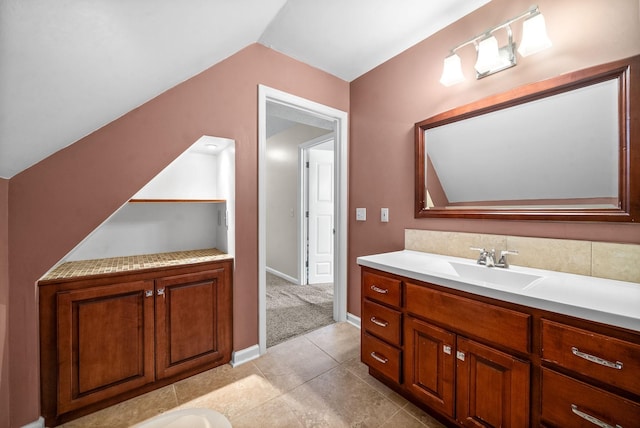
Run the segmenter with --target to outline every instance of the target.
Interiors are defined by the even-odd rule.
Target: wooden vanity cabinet
[[[42,407],[48,427],[123,400],[230,361],[232,348],[232,259],[221,261],[95,277],[54,281],[40,285],[41,370]]]
[[[484,342],[527,351],[530,342],[529,325],[529,316],[516,311],[488,304],[430,288],[428,284],[406,281],[405,355],[405,388],[424,403],[465,426],[476,427],[529,427],[530,363],[465,336],[470,333]]]
[[[371,374],[449,426],[462,427],[581,427],[640,427],[640,336],[639,332],[552,312],[467,293],[362,266],[362,326],[363,332],[362,361],[369,366]],[[385,372],[384,365],[371,359],[367,354],[378,341],[393,350],[400,363],[400,371]],[[394,320],[380,332],[370,318],[377,317]],[[402,334],[398,339],[391,326],[402,325]]]

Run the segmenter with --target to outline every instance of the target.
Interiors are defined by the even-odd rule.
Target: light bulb
[[[461,62],[460,58],[457,54],[453,53],[444,59],[444,64],[443,71],[442,75],[439,82],[445,86],[450,86],[458,83],[464,80],[464,78],[461,67]]]
[[[518,52],[524,57],[534,54],[550,47],[553,44],[547,36],[545,20],[542,14],[538,13],[526,19],[523,23],[523,35]]]
[[[478,43],[477,60],[474,67],[478,73],[482,74],[494,69],[499,68],[503,62],[500,57],[497,39],[493,35],[483,40]]]

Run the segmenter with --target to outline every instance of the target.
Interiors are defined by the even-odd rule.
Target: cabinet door
[[[167,277],[156,280],[156,375],[158,379],[178,374],[184,371],[221,360],[230,354],[231,334],[231,295],[229,287],[228,269],[220,268],[200,272]]]
[[[404,361],[405,381],[405,387],[426,404],[435,409],[439,410],[448,416],[453,417],[454,407],[454,376],[455,334],[409,316],[406,320],[405,327],[405,348],[406,352]]]
[[[153,281],[138,281],[57,293],[58,335],[58,348],[57,352],[59,372],[58,393],[58,414],[64,413],[114,396],[153,381],[154,377],[154,316]]]
[[[529,419],[530,364],[512,356],[472,341],[462,337],[458,337],[456,359],[457,418],[464,426],[473,427],[501,427],[508,428],[529,427]]]

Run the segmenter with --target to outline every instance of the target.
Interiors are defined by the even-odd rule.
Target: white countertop
[[[484,267],[476,264],[474,260],[408,250],[357,257],[357,261],[359,265],[450,288],[492,298],[612,325],[640,332],[640,284],[636,283],[516,266],[512,265],[508,269]],[[496,283],[491,279],[497,278]]]

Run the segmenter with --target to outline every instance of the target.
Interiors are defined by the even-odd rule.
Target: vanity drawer
[[[407,282],[406,287],[406,306],[408,311],[417,316],[430,320],[459,332],[492,342],[528,354],[530,347],[530,315],[451,294],[431,289],[427,287]]]
[[[640,395],[640,345],[559,323],[542,319],[542,356],[543,360],[554,363],[571,370]]]
[[[400,384],[401,351],[365,332],[362,334],[362,346],[361,344],[362,353],[361,357],[363,363],[376,370],[395,382]]]
[[[597,426],[626,427],[624,428],[637,426],[640,415],[640,405],[566,376],[557,373],[543,367],[542,372],[542,420],[553,427],[579,427],[592,428]],[[599,424],[598,421],[607,424]]]
[[[362,328],[367,331],[392,344],[399,346],[401,345],[401,312],[389,308],[370,301],[365,299],[363,303],[362,318]]]
[[[367,271],[363,271],[362,275],[363,291],[363,297],[390,305],[400,307],[402,303],[402,289],[401,280],[377,274]]]

